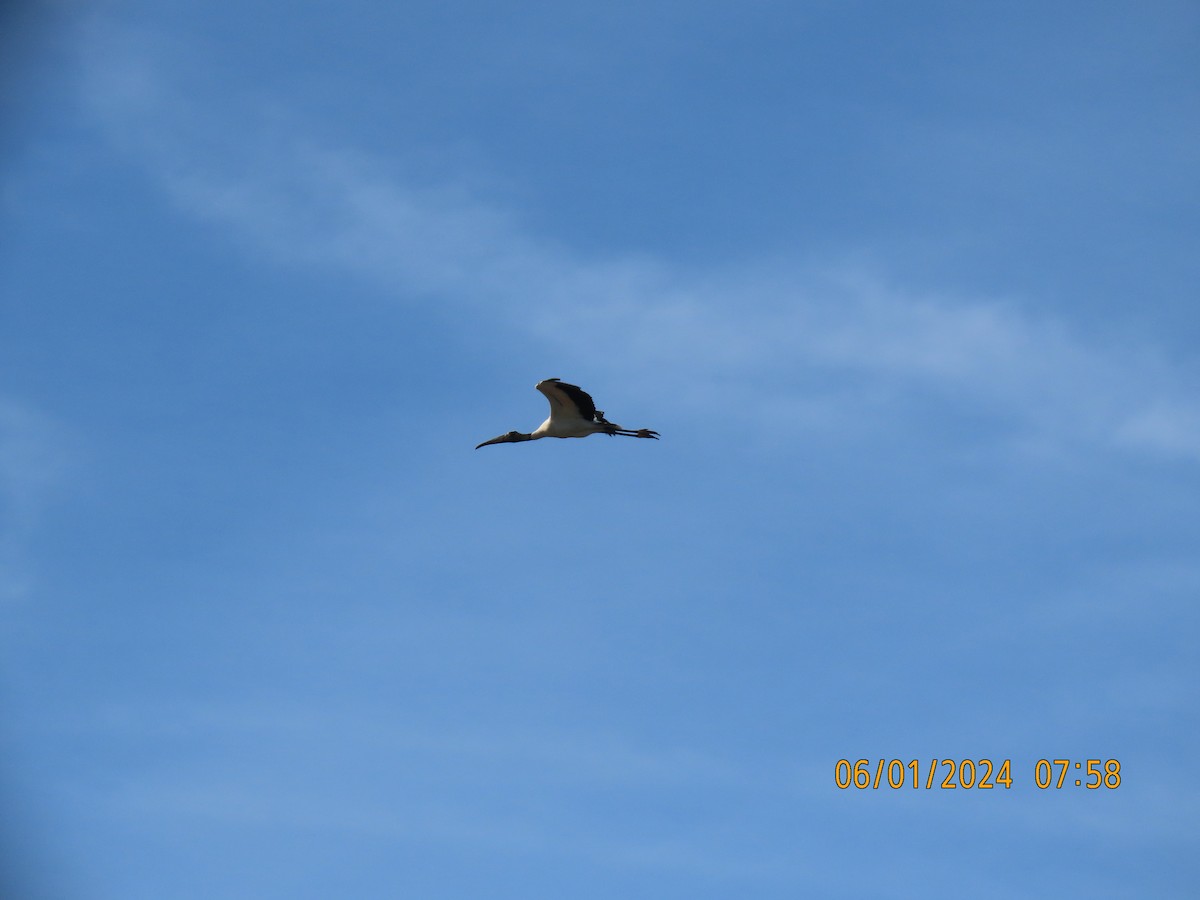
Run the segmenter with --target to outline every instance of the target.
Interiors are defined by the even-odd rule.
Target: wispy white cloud
[[[219,748],[210,753],[181,757],[172,750],[163,764],[133,769],[101,790],[81,785],[94,807],[114,817],[168,818],[375,837],[421,843],[463,845],[493,852],[585,858],[615,866],[753,878],[777,875],[791,856],[759,848],[732,848],[711,832],[725,823],[698,818],[683,825],[636,821],[614,828],[604,810],[586,814],[595,793],[637,795],[641,809],[714,790],[777,792],[778,772],[752,770],[689,747],[642,746],[614,736],[511,727],[481,730],[428,728],[367,706],[356,709],[282,708],[276,703],[241,702],[229,705],[113,707],[59,722],[61,727],[108,739],[132,738],[143,748],[160,740],[173,748],[181,738],[190,746]],[[278,762],[278,747],[305,746],[311,757],[297,765]],[[312,777],[313,756],[320,762],[321,777]]]
[[[1200,410],[1177,397],[1153,399],[1136,409],[1119,424],[1115,436],[1120,443],[1133,447],[1150,450],[1168,456],[1195,457],[1200,447]]]
[[[421,184],[396,168],[357,152],[314,142],[275,105],[264,126],[233,110],[262,101],[225,100],[219,112],[190,101],[170,86],[168,68],[154,61],[158,36],[105,32],[94,40],[86,81],[88,103],[113,143],[137,159],[183,212],[223,227],[250,251],[291,265],[326,265],[372,281],[408,301],[461,305],[489,322],[542,339],[593,369],[611,367],[641,381],[652,377],[694,410],[711,410],[722,396],[731,401],[723,416],[771,422],[773,428],[864,428],[899,397],[928,392],[1005,424],[1015,446],[1110,448],[1200,461],[1200,411],[1195,372],[1167,362],[1152,348],[1100,346],[1079,336],[1064,322],[1030,316],[1005,300],[915,294],[850,264],[782,263],[778,260],[697,270],[645,255],[598,259],[531,231],[516,213],[461,184]]]
[[[26,404],[0,395],[0,602],[22,598],[30,589],[32,573],[24,558],[26,543],[54,486],[62,476],[67,459],[62,427],[50,417]]]

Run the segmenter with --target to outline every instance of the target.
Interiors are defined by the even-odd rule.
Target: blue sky
[[[1200,576],[1200,340],[1197,188],[1200,142],[1200,10],[1189,2],[538,2],[59,3],[10,7],[4,22],[0,364],[0,674],[4,882],[30,898],[293,898],[1192,897],[1200,885],[1197,697]],[[833,769],[838,759],[1012,759],[1012,790],[838,790]],[[552,375],[585,386],[615,422],[661,431],[660,443],[593,438],[471,449],[496,433],[535,428],[546,412],[533,384]],[[1037,759],[1119,759],[1119,789],[1037,789]]]

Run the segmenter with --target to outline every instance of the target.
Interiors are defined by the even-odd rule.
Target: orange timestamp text
[[[840,789],[942,789],[1011,789],[1014,783],[1012,760],[932,759],[928,760],[872,759],[855,760],[839,759],[834,766],[835,786]],[[1033,783],[1039,789],[1062,789],[1066,787],[1082,787],[1090,790],[1119,788],[1122,780],[1120,761],[1115,759],[1102,760],[1038,759],[1033,767]]]

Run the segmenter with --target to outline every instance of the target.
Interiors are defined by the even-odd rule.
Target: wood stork
[[[565,383],[557,378],[550,378],[538,383],[535,388],[547,397],[550,405],[550,417],[531,433],[509,432],[477,445],[475,449],[492,444],[529,441],[546,437],[567,438],[580,438],[595,434],[620,435],[644,438],[659,439],[658,433],[647,429],[627,429],[607,421],[602,411],[597,411],[592,397],[577,386]]]

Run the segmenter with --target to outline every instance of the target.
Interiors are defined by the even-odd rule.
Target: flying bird
[[[537,383],[536,389],[546,396],[550,405],[550,417],[531,433],[509,432],[477,445],[475,449],[492,444],[529,441],[546,437],[567,438],[580,438],[595,434],[619,435],[655,439],[659,438],[658,432],[647,429],[627,429],[606,420],[602,411],[598,411],[591,396],[577,386],[565,383],[557,378],[551,378]]]

